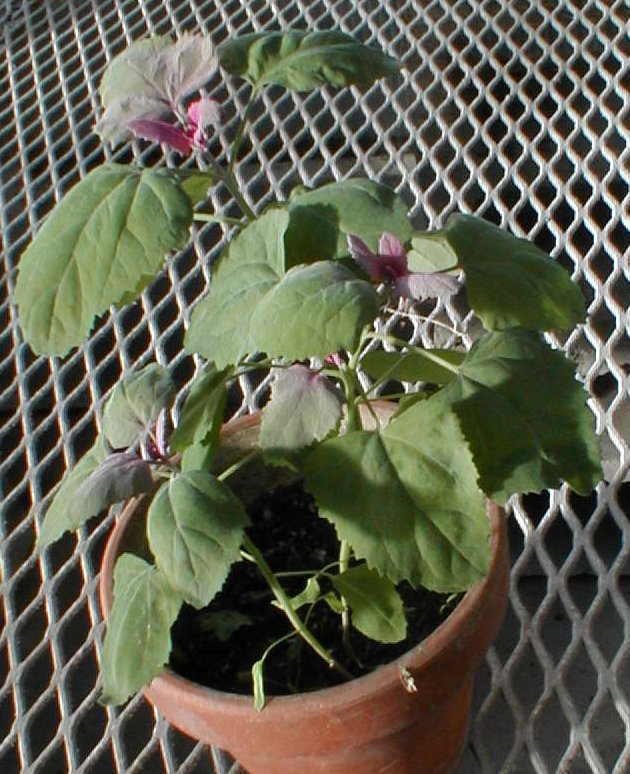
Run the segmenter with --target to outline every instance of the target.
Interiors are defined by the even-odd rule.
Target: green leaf
[[[194,444],[201,444],[214,449],[218,443],[226,401],[226,382],[230,373],[229,369],[218,371],[210,365],[206,365],[194,380],[189,393],[183,405],[178,424],[170,439],[170,445],[176,451],[182,452],[188,447]]]
[[[212,445],[207,445],[199,442],[186,447],[182,453],[180,467],[182,472],[189,472],[195,470],[208,471],[211,469],[215,454],[215,450]]]
[[[456,214],[449,218],[443,233],[455,252],[466,273],[466,290],[468,301],[487,329],[496,331],[517,326],[535,330],[570,329],[585,318],[585,304],[581,291],[564,269],[528,240],[517,238],[504,230],[473,216]]]
[[[247,354],[255,352],[256,348],[252,341],[251,319],[259,300],[275,286],[284,272],[284,234],[289,221],[289,215],[281,210],[269,210],[238,234],[232,241],[223,255],[213,276],[209,295],[195,307],[185,339],[185,345],[188,351],[200,354],[220,368],[236,363]]]
[[[467,588],[486,573],[489,559],[488,526],[484,498],[477,485],[477,472],[455,414],[432,397],[408,408],[400,418],[394,418],[384,430],[374,432],[358,431],[324,441],[311,452],[305,465],[305,487],[315,497],[321,515],[333,523],[340,539],[349,542],[358,558],[365,559],[369,567],[396,583],[406,579],[414,584],[438,591],[459,591]]]
[[[270,357],[283,356],[289,359],[324,356],[340,349],[353,349],[363,326],[372,321],[378,313],[379,305],[378,296],[370,283],[358,279],[354,273],[337,263],[324,261],[308,266],[297,266],[284,273],[284,254],[283,237],[289,217],[284,210],[271,210],[239,234],[220,263],[207,297],[195,308],[185,342],[188,351],[199,353],[220,367],[236,363],[247,354],[264,351]]]
[[[332,183],[313,190],[297,189],[291,194],[288,204],[291,219],[285,237],[287,267],[301,263],[310,263],[316,260],[338,258],[348,254],[347,234],[356,234],[372,248],[376,249],[381,234],[386,231],[394,234],[403,242],[411,237],[412,228],[407,217],[408,208],[404,200],[389,188],[373,181],[357,178]]]
[[[361,366],[369,376],[375,379],[391,379],[410,382],[423,381],[441,385],[449,383],[457,376],[458,367],[464,359],[465,354],[454,350],[432,349],[425,350],[416,349],[408,352],[387,352],[380,350],[367,353],[361,361]]]
[[[292,608],[297,611],[304,606],[314,604],[320,598],[321,592],[320,585],[315,577],[310,577],[307,582],[303,591],[291,598],[290,601]]]
[[[187,240],[192,217],[191,201],[180,186],[166,171],[107,164],[91,172],[57,205],[22,257],[15,292],[15,297],[25,338],[37,354],[62,355],[85,340],[97,316],[107,311],[110,306],[134,297],[152,280],[161,267],[167,251],[183,247]]]
[[[261,712],[264,708],[266,701],[264,683],[264,662],[265,658],[264,656],[254,663],[251,670],[253,687],[254,705],[256,711]]]
[[[170,408],[174,400],[176,389],[168,369],[158,364],[153,363],[130,375],[118,384],[105,405],[103,419],[103,434],[113,448],[126,448],[135,444],[154,422],[161,410]]]
[[[362,45],[346,34],[337,31],[313,32],[292,30],[287,32],[263,32],[240,36],[222,45],[219,50],[219,60],[222,67],[230,73],[246,79],[256,88],[271,84],[276,84],[295,91],[307,91],[326,84],[339,88],[354,85],[366,88],[379,78],[395,73],[398,69],[397,62],[379,51]]]
[[[261,448],[282,453],[302,448],[326,437],[336,428],[341,418],[342,410],[341,396],[327,378],[300,364],[297,364],[287,369],[278,369],[272,387],[271,398],[263,412],[259,441]]]
[[[126,97],[138,97],[142,95],[148,95],[157,99],[163,99],[166,90],[165,69],[160,63],[160,58],[172,45],[172,40],[168,37],[155,35],[134,42],[127,47],[108,64],[100,83],[99,94],[105,108],[118,99]],[[147,78],[147,74],[152,70],[154,71],[152,79]]]
[[[43,547],[47,546],[59,539],[65,532],[76,530],[89,519],[101,512],[101,508],[91,512],[77,496],[77,492],[81,486],[92,473],[105,459],[107,452],[103,439],[99,438],[93,446],[66,475],[61,482],[46,513],[38,539],[39,545]]]
[[[238,560],[245,527],[249,522],[242,505],[228,486],[208,473],[193,471],[174,475],[158,491],[149,509],[147,527],[149,546],[159,567],[173,588],[190,604],[197,608],[206,606],[221,588],[233,563]]]
[[[281,356],[293,360],[324,356],[341,349],[352,350],[356,347],[362,328],[373,321],[379,310],[378,295],[370,283],[356,278],[355,274],[338,263],[323,261],[310,265],[293,267],[259,299],[251,318],[251,340],[254,351],[264,352],[271,357]]]
[[[162,672],[168,661],[171,648],[170,630],[179,612],[181,605],[181,598],[169,585],[162,574],[143,560],[131,554],[122,554],[115,563],[113,582],[113,604],[109,615],[102,653],[101,666],[103,689],[101,703],[120,704]]]
[[[216,181],[214,175],[210,172],[191,169],[179,169],[175,170],[169,170],[177,181],[184,192],[189,198],[193,207],[206,199],[208,195],[209,188],[213,186]]]
[[[489,333],[475,344],[460,367],[460,376],[444,390],[443,397],[451,403],[460,420],[465,435],[471,447],[480,476],[480,485],[487,495],[502,504],[516,492],[536,492],[546,488],[557,488],[563,479],[579,493],[588,494],[601,478],[598,442],[594,430],[594,419],[586,404],[587,394],[574,377],[574,365],[560,352],[551,350],[538,333],[519,330]]]
[[[458,262],[457,256],[445,236],[443,232],[415,232],[411,240],[411,248],[407,253],[407,261],[408,269],[412,272],[443,272],[454,268]]]
[[[393,643],[401,641],[406,637],[407,625],[402,601],[393,583],[365,565],[361,564],[333,577],[332,582],[336,589],[345,599],[351,611],[351,618],[353,626],[367,637],[385,643]]]

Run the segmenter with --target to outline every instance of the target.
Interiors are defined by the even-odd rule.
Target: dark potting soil
[[[185,604],[172,630],[171,668],[180,675],[197,683],[227,692],[252,694],[251,667],[274,641],[290,633],[291,628],[283,612],[270,604],[273,597],[257,567],[251,562],[243,561],[234,565],[222,590],[206,608],[199,611]],[[290,572],[320,568],[338,560],[338,544],[334,528],[317,514],[313,498],[297,483],[264,495],[248,511],[253,525],[247,529],[250,537],[263,553],[274,572]],[[408,624],[407,639],[393,645],[382,645],[352,630],[352,646],[357,660],[348,657],[341,640],[340,616],[321,601],[313,608],[308,618],[308,626],[323,645],[355,676],[365,674],[403,654],[433,631],[446,617],[456,603],[451,596],[413,588],[406,582],[397,586],[404,603]],[[314,690],[338,684],[344,681],[296,635],[274,648],[264,662],[265,691],[269,696]],[[282,577],[282,585],[291,597],[304,589],[306,577]],[[299,609],[303,619],[308,607]],[[323,590],[327,590],[323,579],[319,582]]]

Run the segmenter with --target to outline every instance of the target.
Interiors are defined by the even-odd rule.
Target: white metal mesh
[[[567,490],[514,501],[511,605],[502,635],[486,661],[476,687],[476,716],[460,772],[625,772],[630,770],[630,657],[624,645],[630,638],[629,515],[629,311],[629,9],[626,0],[422,0],[47,0],[0,0],[0,185],[4,274],[0,293],[1,531],[0,771],[91,772],[229,771],[231,763],[178,735],[137,697],[120,711],[98,706],[97,653],[101,632],[94,579],[109,521],[40,553],[34,547],[42,503],[68,463],[92,443],[103,397],[126,368],[153,357],[175,366],[182,385],[190,379],[194,366],[181,352],[182,333],[193,302],[203,290],[221,233],[215,227],[197,231],[193,246],[170,263],[163,277],[134,305],[104,320],[83,349],[63,360],[34,359],[21,337],[11,299],[17,262],[33,231],[61,194],[108,155],[92,132],[99,79],[106,63],[130,41],[146,34],[203,29],[218,43],[235,33],[275,25],[343,29],[405,60],[402,75],[361,94],[355,90],[298,96],[271,90],[254,121],[253,136],[240,172],[250,200],[258,207],[272,196],[285,196],[298,179],[310,185],[345,175],[369,175],[395,186],[406,199],[419,227],[437,227],[455,209],[478,213],[533,239],[572,272],[590,300],[590,322],[559,342],[578,358],[605,447],[607,480],[592,497],[577,497]],[[245,93],[217,80],[213,92],[242,106]],[[437,317],[467,326],[461,309],[438,308]],[[261,389],[244,383],[243,412],[257,403]],[[142,151],[135,145],[116,154],[125,159]],[[229,119],[220,142],[235,129]]]

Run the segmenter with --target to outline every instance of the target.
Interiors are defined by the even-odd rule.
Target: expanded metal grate
[[[298,96],[271,90],[254,122],[251,145],[240,172],[251,202],[260,207],[273,196],[285,196],[298,179],[310,185],[349,175],[367,175],[393,185],[407,200],[418,227],[438,227],[454,209],[473,212],[532,238],[574,274],[591,302],[589,322],[557,342],[578,358],[606,455],[606,479],[592,497],[578,497],[567,490],[513,501],[511,604],[503,634],[487,658],[477,683],[474,721],[460,773],[625,772],[630,770],[630,598],[629,386],[630,348],[629,96],[630,10],[626,0],[354,0],[0,0],[0,184],[4,273],[0,301],[1,521],[0,772],[229,772],[232,763],[175,732],[138,697],[119,711],[99,706],[97,658],[101,635],[95,576],[110,519],[41,553],[34,548],[42,504],[68,464],[92,443],[104,395],[132,364],[153,359],[174,365],[182,386],[191,378],[195,366],[181,351],[182,334],[192,305],[205,286],[222,234],[217,227],[202,229],[138,303],[104,320],[83,349],[65,359],[35,359],[21,338],[11,297],[19,255],[54,202],[89,170],[111,154],[91,131],[98,111],[97,86],[105,64],[129,42],[146,34],[204,30],[218,43],[235,33],[274,25],[342,29],[404,60],[403,73],[363,94],[353,90]],[[216,79],[210,90],[239,110],[246,93]],[[241,413],[257,405],[261,389],[244,383]],[[434,312],[467,328],[465,312],[448,305]],[[160,157],[134,144],[117,152],[124,160],[144,152],[149,163]],[[220,142],[235,130],[229,115]],[[219,191],[212,204],[223,206]]]

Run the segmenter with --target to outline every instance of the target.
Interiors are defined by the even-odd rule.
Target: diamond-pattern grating
[[[408,202],[418,227],[438,227],[453,209],[477,213],[532,238],[572,272],[590,301],[589,323],[556,341],[578,359],[581,377],[589,388],[606,459],[606,479],[591,498],[578,497],[566,490],[513,501],[511,607],[501,637],[486,659],[477,683],[474,721],[460,772],[626,772],[630,770],[630,656],[624,645],[630,639],[629,476],[630,267],[629,262],[630,9],[624,0],[354,0],[0,0],[0,185],[4,273],[0,301],[1,520],[0,763],[1,772],[237,772],[227,757],[184,739],[137,697],[119,711],[99,706],[97,657],[102,631],[96,596],[96,571],[110,520],[65,539],[44,554],[34,548],[42,506],[67,465],[92,443],[104,396],[127,368],[153,358],[173,365],[183,386],[196,366],[181,351],[182,334],[192,305],[204,288],[222,235],[217,226],[196,231],[192,247],[169,262],[164,274],[135,304],[104,319],[83,349],[62,360],[35,359],[22,340],[11,298],[19,255],[55,201],[92,167],[112,156],[160,162],[159,154],[135,144],[111,154],[91,131],[98,110],[97,85],[105,64],[128,43],[150,32],[206,31],[218,44],[232,34],[274,25],[343,29],[405,61],[400,75],[361,94],[354,90],[297,96],[271,89],[257,115],[239,174],[250,201],[258,208],[273,197],[284,196],[298,180],[311,185],[348,175],[369,175],[396,187]],[[453,324],[467,337],[475,333],[468,313],[449,303],[414,321],[417,338],[447,340]],[[246,92],[216,78],[209,90],[232,106],[214,150],[224,150]],[[242,413],[264,399],[265,386],[242,383]],[[211,194],[215,208],[225,207],[221,191]]]

